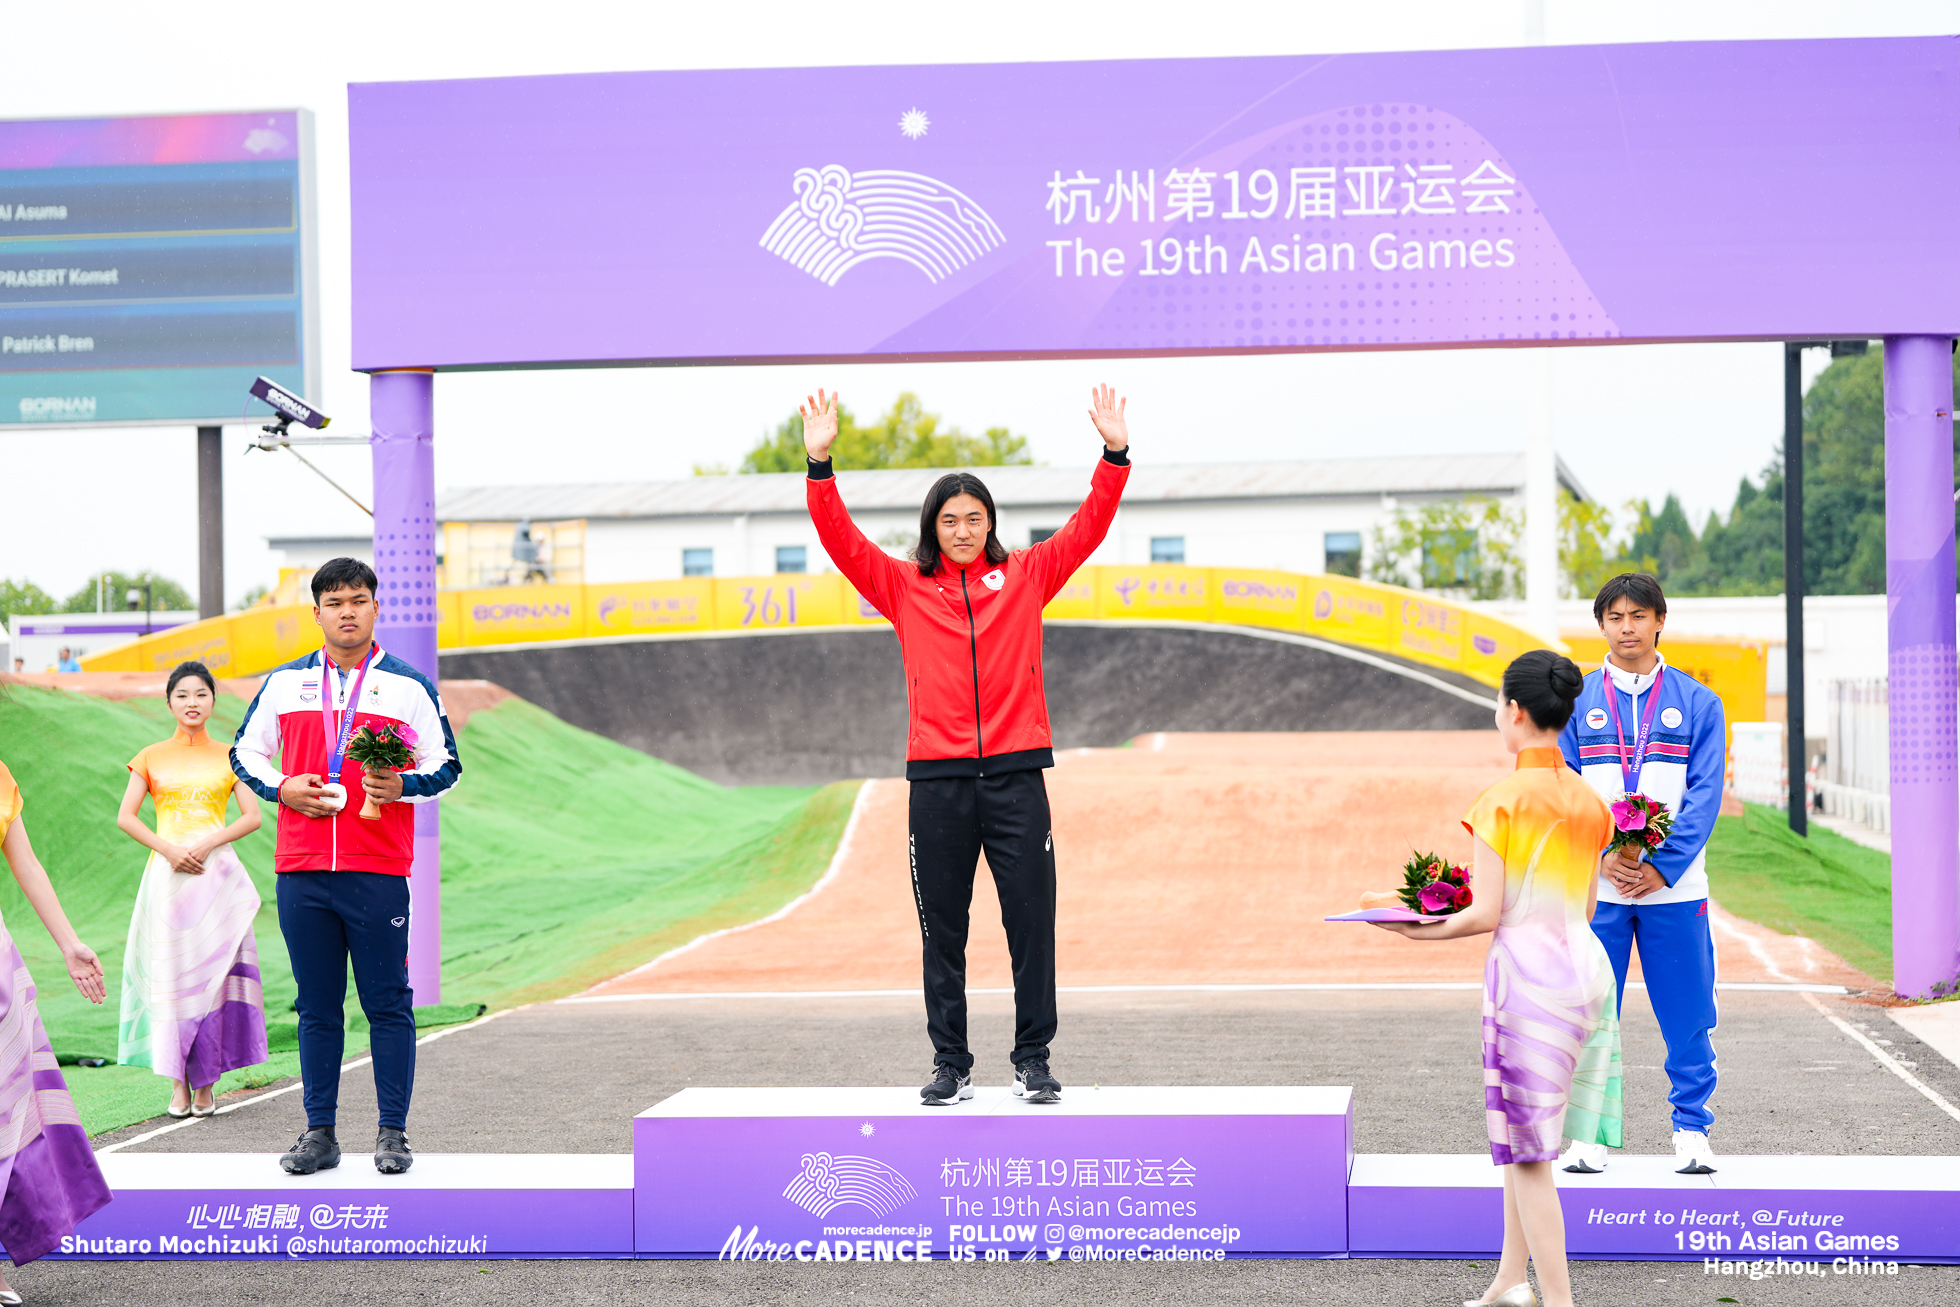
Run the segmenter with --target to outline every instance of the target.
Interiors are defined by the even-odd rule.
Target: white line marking
[[[1806,987],[1799,991],[1816,1011],[1841,1032],[1856,1041],[1880,1063],[1954,1120],[1960,1121],[1960,1110],[1937,1091],[1914,1075],[1865,1034],[1827,1009],[1810,988]],[[1739,930],[1728,920],[1711,914],[1711,920],[1716,929],[1743,943],[1768,973],[1788,981],[1793,979],[1777,965],[1757,939]]]
[[[643,973],[665,961],[693,950],[717,938],[748,931],[783,919],[821,891],[839,875],[852,845],[867,798],[877,780],[867,780],[859,789],[839,842],[824,873],[812,887],[770,915],[754,921],[705,933],[626,972],[601,982],[592,989]],[[584,994],[560,1001],[605,1001],[605,997],[587,998]]]
[[[302,1080],[289,1085],[243,1099],[220,1105],[212,1118],[191,1117],[176,1121],[125,1140],[95,1149],[98,1155],[112,1153],[237,1110],[242,1107],[274,1099],[303,1088]],[[415,1041],[419,1047],[447,1035],[472,1028],[532,1005],[526,1004],[519,1007],[489,1013],[473,1021],[440,1029]],[[342,1064],[342,1072],[368,1065],[373,1060],[370,1054]]]
[[[1174,992],[1215,992],[1220,993],[1382,991],[1427,992],[1474,992],[1482,990],[1482,982],[1348,982],[1059,986],[1058,994]],[[918,998],[919,989],[876,989],[872,990],[681,992],[573,996],[555,1001],[562,1004],[729,999],[770,1000],[837,998]],[[1717,985],[1718,990],[1729,991],[1848,994],[1843,986],[1804,983],[1724,982]],[[1012,988],[968,988],[968,995],[1012,995]],[[1629,989],[1647,989],[1644,982],[1635,981],[1628,984]]]

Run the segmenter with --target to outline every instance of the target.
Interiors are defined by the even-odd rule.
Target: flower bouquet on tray
[[[1672,814],[1664,804],[1638,793],[1626,793],[1610,804],[1615,830],[1608,846],[1609,853],[1630,847],[1649,853],[1660,847],[1671,832]]]
[[[413,751],[417,738],[412,728],[400,723],[385,723],[378,727],[361,725],[352,735],[347,746],[346,757],[370,772],[386,770],[403,771],[413,766],[415,761]],[[368,820],[378,820],[381,816],[381,810],[371,797],[365,800],[358,816]]]
[[[1360,911],[1327,918],[1333,920],[1381,921],[1434,921],[1460,911],[1473,901],[1468,870],[1431,854],[1413,852],[1403,869],[1404,882],[1398,889],[1390,891],[1371,891],[1362,893]]]

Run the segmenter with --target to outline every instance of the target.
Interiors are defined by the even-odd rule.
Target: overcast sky
[[[202,0],[190,7],[105,0],[85,5],[9,5],[0,119],[305,107],[317,116],[324,407],[340,432],[366,432],[366,377],[350,372],[346,83],[617,70],[1319,53],[1528,44],[1538,24],[1550,44],[1932,34],[1960,30],[1960,0],[1719,0],[1543,0],[1415,0],[1168,3],[1001,0],[979,8],[833,0],[828,4],[420,3],[415,0]],[[1106,379],[1128,394],[1137,457],[1162,462],[1520,450],[1520,425],[1545,385],[1545,366],[1533,350],[1206,359],[450,374],[437,378],[437,486],[684,477],[695,462],[733,463],[809,389],[829,383],[861,414],[876,412],[906,388],[968,431],[1004,424],[1029,437],[1038,460],[1087,464],[1097,444],[1083,411],[1091,383]],[[1593,496],[1613,502],[1680,492],[1697,524],[1772,456],[1781,427],[1781,350],[1774,344],[1566,349],[1551,354],[1552,409],[1560,454]],[[153,429],[0,432],[0,573],[65,595],[102,568],[152,568],[196,588],[195,447],[191,430]],[[228,602],[276,574],[266,534],[364,534],[367,519],[286,455],[242,454],[252,429],[235,427],[226,433]],[[353,448],[314,455],[363,500],[369,496],[367,452]]]

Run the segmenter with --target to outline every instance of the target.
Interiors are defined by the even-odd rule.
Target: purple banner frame
[[[354,368],[478,368],[862,358],[969,358],[1704,339],[1791,339],[1960,333],[1960,270],[1951,215],[1960,208],[1960,139],[1951,130],[1960,66],[1953,37],[1702,43],[1113,62],[628,73],[350,85]]]

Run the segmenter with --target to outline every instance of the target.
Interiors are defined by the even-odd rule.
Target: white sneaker
[[[1581,1174],[1602,1174],[1608,1165],[1608,1148],[1602,1144],[1570,1141],[1568,1149],[1559,1162],[1560,1169],[1567,1172]]]
[[[1675,1169],[1680,1174],[1703,1175],[1713,1173],[1717,1168],[1713,1165],[1715,1158],[1705,1133],[1693,1130],[1676,1130],[1673,1137],[1676,1161],[1682,1164]]]

